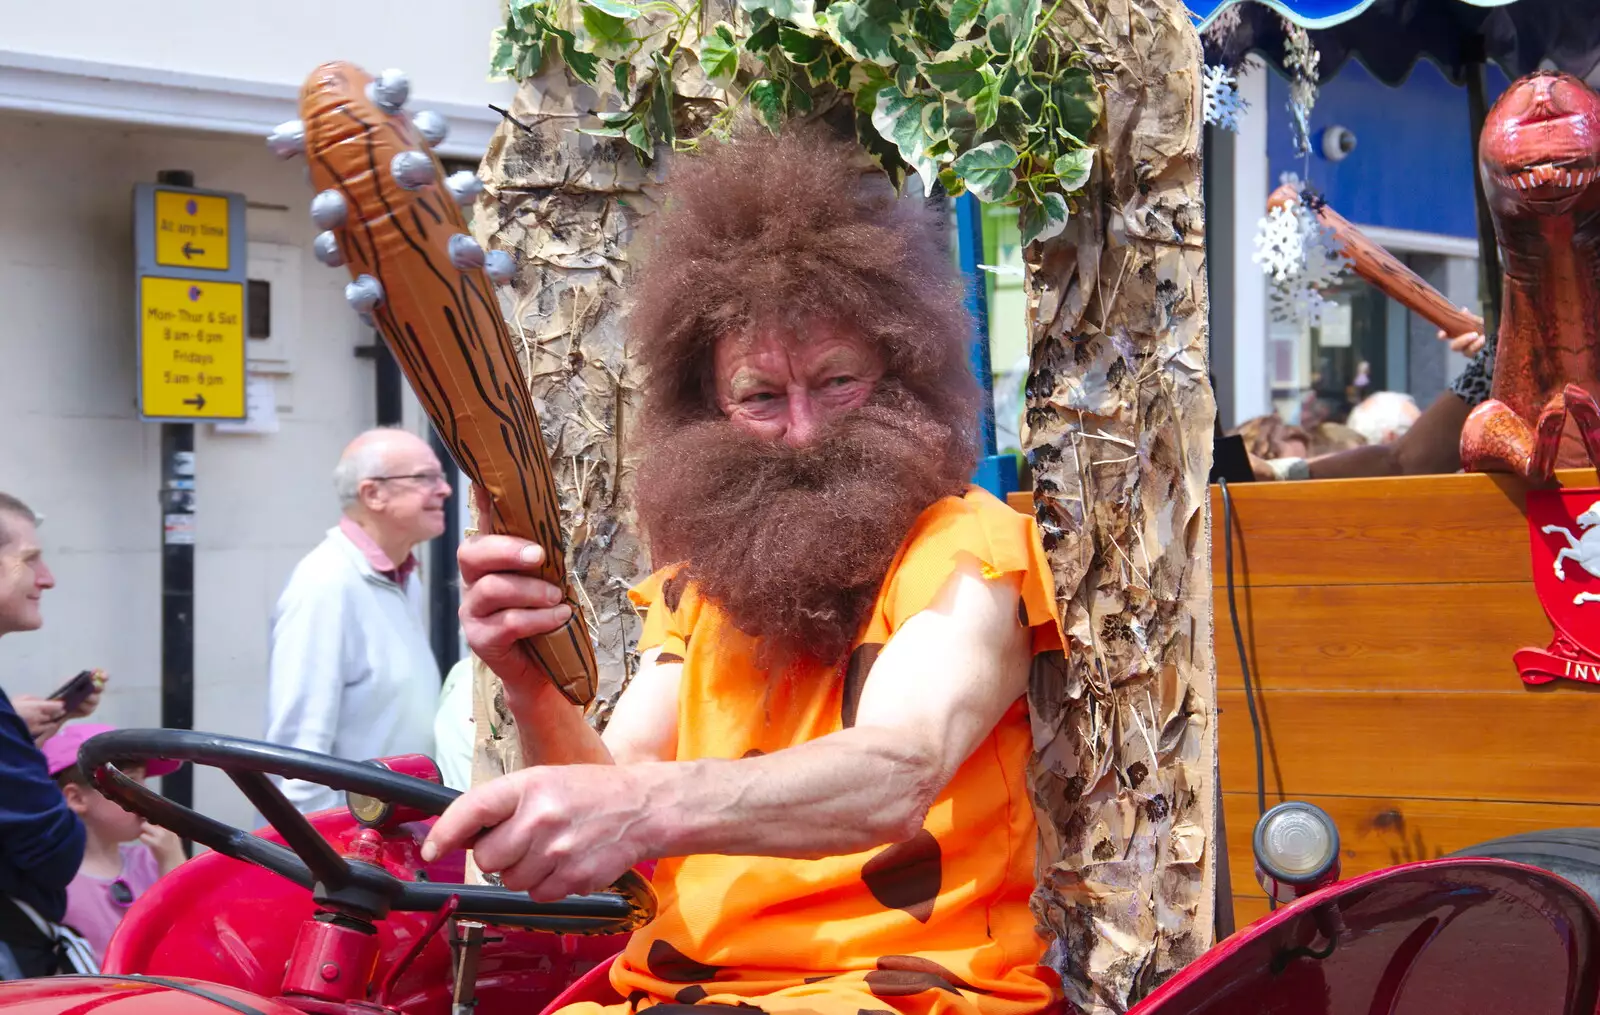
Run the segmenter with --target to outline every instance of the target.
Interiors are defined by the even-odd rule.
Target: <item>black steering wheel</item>
[[[524,893],[500,887],[401,880],[376,864],[341,856],[269,779],[269,775],[308,781],[336,790],[356,793],[437,816],[459,795],[458,791],[374,765],[242,738],[174,729],[125,729],[90,737],[79,749],[79,765],[106,795],[147,819],[222,854],[257,865],[311,890],[317,903],[374,920],[393,912],[436,912],[456,897],[455,917],[564,934],[611,934],[631,931],[653,919],[657,901],[648,882],[634,871],[626,872],[609,891],[571,897],[555,902],[535,902]],[[225,772],[284,841],[287,847],[205,816],[160,795],[123,774],[116,766],[158,760],[187,761]]]

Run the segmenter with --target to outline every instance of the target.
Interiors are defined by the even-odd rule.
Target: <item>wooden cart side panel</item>
[[[1448,853],[1496,837],[1547,828],[1600,826],[1600,755],[1591,745],[1600,714],[1600,689],[1562,681],[1534,690],[1521,684],[1511,658],[1517,649],[1548,644],[1552,630],[1533,588],[1523,486],[1508,477],[1456,476],[1233,485],[1235,597],[1262,723],[1268,805],[1287,799],[1309,800],[1327,810],[1341,826],[1343,871],[1348,875]],[[1264,898],[1254,890],[1250,838],[1257,812],[1252,734],[1226,594],[1221,499],[1213,486],[1215,638],[1219,670],[1219,757],[1237,927],[1266,913]],[[1596,486],[1594,471],[1561,473],[1563,486]]]

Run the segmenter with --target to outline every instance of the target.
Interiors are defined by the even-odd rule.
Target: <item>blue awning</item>
[[[1311,40],[1321,55],[1320,78],[1326,82],[1348,59],[1357,59],[1378,79],[1390,85],[1402,83],[1418,59],[1430,59],[1457,85],[1465,82],[1469,65],[1481,60],[1496,64],[1511,79],[1550,66],[1600,84],[1600,3],[1595,0],[1263,0],[1187,0],[1187,6],[1203,30],[1207,63],[1233,64],[1252,51],[1282,70],[1284,51],[1284,15],[1309,29]],[[1237,9],[1237,24],[1232,13],[1219,23],[1219,14]]]

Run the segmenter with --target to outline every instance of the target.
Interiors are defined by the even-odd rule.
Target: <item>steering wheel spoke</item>
[[[347,862],[316,830],[267,776],[255,771],[231,770],[226,773],[261,814],[284,839],[287,844],[305,863],[313,879],[329,889],[343,889],[351,880],[351,868]]]

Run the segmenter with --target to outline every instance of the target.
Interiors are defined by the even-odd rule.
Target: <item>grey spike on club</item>
[[[399,112],[409,97],[410,84],[408,76],[398,69],[390,68],[381,72],[368,85],[366,91],[367,97],[378,107],[391,115]]]
[[[418,131],[430,147],[437,148],[445,139],[448,135],[449,127],[445,117],[431,110],[419,110],[412,115],[412,120]]]
[[[515,275],[516,267],[515,260],[509,252],[495,250],[486,252],[484,256],[484,267],[492,282],[498,285],[503,285],[512,281]]]
[[[348,215],[348,205],[343,195],[337,190],[329,189],[317,193],[312,200],[310,207],[311,218],[318,227],[325,230],[340,227],[346,222]]]
[[[458,205],[466,206],[472,204],[484,189],[484,185],[474,172],[467,170],[460,170],[450,175],[445,181],[445,185]]]
[[[305,148],[305,135],[303,122],[297,118],[280,124],[267,136],[266,141],[269,150],[278,157],[285,159],[304,154]]]
[[[363,274],[345,286],[345,298],[351,308],[362,314],[367,314],[383,303],[385,294],[381,283],[371,275]]]
[[[391,161],[390,171],[397,184],[406,190],[417,190],[435,180],[435,169],[432,157],[425,152],[411,150],[397,153]]]
[[[340,248],[336,234],[331,231],[324,231],[316,236],[312,245],[314,256],[324,265],[330,267],[341,267],[345,262],[345,258]]]
[[[450,237],[447,247],[448,256],[453,266],[459,270],[464,271],[484,267],[486,262],[485,251],[472,238],[464,234],[455,234]]]

